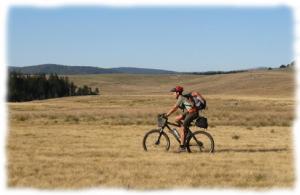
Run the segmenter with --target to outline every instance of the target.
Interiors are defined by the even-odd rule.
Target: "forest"
[[[99,95],[99,89],[95,88],[93,91],[91,87],[85,85],[83,87],[79,87],[72,83],[67,76],[59,76],[56,74],[48,74],[50,75],[42,74],[25,74],[18,72],[10,72],[8,79],[8,93],[7,100],[10,102],[18,102],[54,98],[70,96],[95,95]]]

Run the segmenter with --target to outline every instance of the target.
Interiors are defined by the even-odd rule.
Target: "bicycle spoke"
[[[200,131],[196,132],[195,132],[189,141],[189,146],[190,152],[213,152],[214,148],[214,143],[212,138],[208,133]]]
[[[144,148],[144,150],[149,151],[165,151],[169,149],[170,144],[169,139],[165,133],[162,133],[158,130],[153,130],[149,132],[145,135],[143,142]]]

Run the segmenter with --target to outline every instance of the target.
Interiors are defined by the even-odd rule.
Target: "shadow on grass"
[[[215,153],[220,153],[225,152],[223,153],[229,152],[246,153],[256,153],[263,152],[261,153],[266,152],[279,152],[288,151],[288,149],[286,148],[272,148],[270,149],[220,149],[215,151]]]

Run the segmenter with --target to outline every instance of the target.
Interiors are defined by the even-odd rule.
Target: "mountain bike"
[[[157,119],[158,129],[153,129],[146,133],[143,139],[143,147],[145,151],[168,151],[170,147],[170,140],[168,134],[164,131],[166,127],[169,133],[173,135],[178,143],[180,144],[180,136],[176,128],[171,129],[170,125],[171,126],[176,127],[180,127],[180,124],[168,122],[168,118],[163,114],[159,114]],[[185,145],[189,153],[197,152],[210,153],[214,153],[214,140],[212,136],[207,132],[203,130],[200,130],[193,132],[188,127],[185,141]],[[196,120],[195,125],[206,130],[208,125],[206,117],[199,116]]]

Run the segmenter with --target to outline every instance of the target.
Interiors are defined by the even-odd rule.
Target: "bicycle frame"
[[[168,151],[170,147],[170,139],[168,135],[167,134],[168,132],[163,130],[166,128],[168,129],[170,133],[174,136],[178,143],[181,144],[181,137],[173,130],[173,126],[176,127],[181,127],[182,125],[181,123],[171,122],[169,122],[167,117],[164,117],[162,113],[161,115],[158,115],[158,119],[157,124],[158,129],[153,129],[146,133],[143,140],[143,146],[145,151],[147,151],[147,145],[146,141],[149,135],[154,135],[154,137],[152,137],[152,141],[148,142],[151,146],[151,143],[156,145],[160,145],[161,140],[159,140],[163,137],[164,137],[163,141],[165,146],[165,149]],[[193,132],[191,131],[190,127],[196,125],[194,126],[198,126],[193,123],[191,123],[189,127],[186,129],[186,133],[184,143],[185,147],[186,147],[188,152],[192,152],[195,148],[194,146],[199,147],[201,153],[202,152],[208,152],[212,153],[214,150],[214,141],[212,137],[209,133],[206,132],[201,130],[197,130]],[[202,142],[201,140],[204,138],[209,141],[208,146],[210,147],[206,147],[206,141]],[[190,148],[193,147],[193,149]]]
[[[179,144],[181,143],[180,139],[176,136],[169,125],[178,127],[182,127],[177,123],[172,123],[167,121],[165,125],[162,127],[161,128],[161,132],[163,132],[164,128],[167,127],[169,131],[175,138]],[[188,127],[187,132],[186,139],[189,137],[187,136],[188,134],[193,135],[190,129]],[[160,140],[161,135],[160,133],[158,140]],[[186,140],[185,141],[186,143]]]

